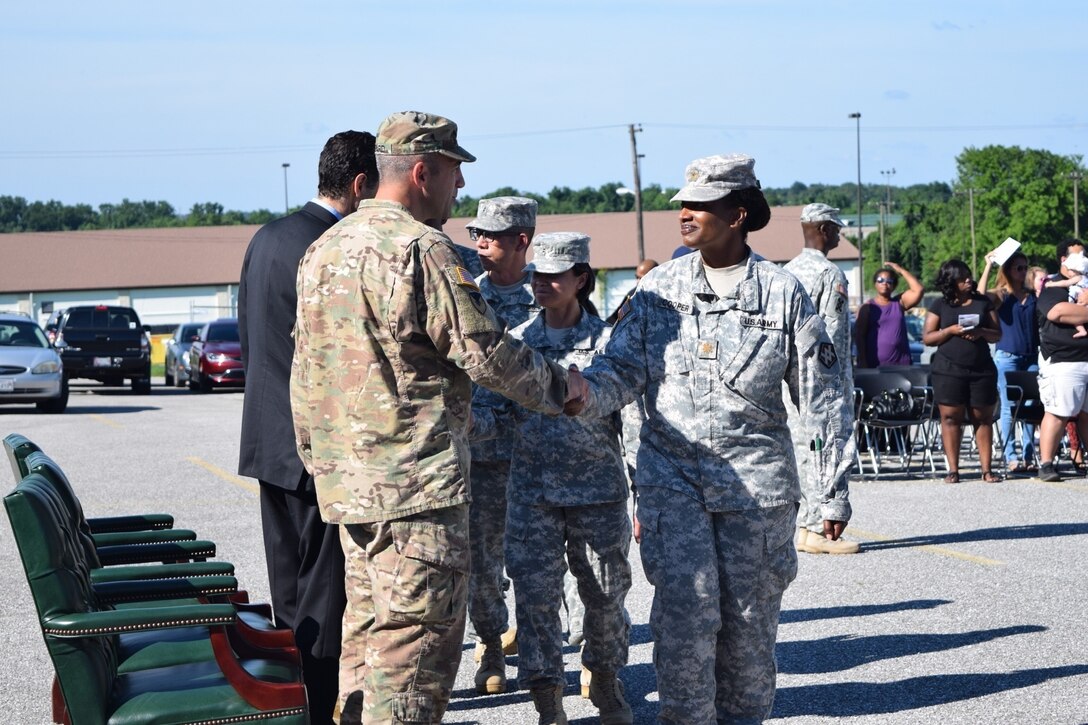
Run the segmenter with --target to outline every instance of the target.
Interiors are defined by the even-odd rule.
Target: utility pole
[[[289,214],[288,197],[288,189],[287,170],[291,164],[284,162],[282,166],[284,174],[284,189],[285,211],[285,215]]]
[[[881,208],[881,246],[882,260],[888,260],[885,243],[885,229],[888,224],[888,220],[884,216],[889,215],[892,207],[890,191],[890,179],[897,171],[893,168],[889,170],[883,170],[879,173],[885,178],[886,194],[886,199]]]
[[[1073,181],[1074,199],[1074,207],[1073,211],[1074,225],[1074,237],[1080,240],[1079,227],[1079,182],[1083,177],[1079,171],[1069,172],[1068,177]]]
[[[969,186],[968,191],[969,207],[970,229],[972,260],[972,270],[974,274],[978,275],[977,258],[977,252],[975,230],[974,199],[975,188]]]
[[[862,199],[861,176],[860,147],[860,111],[849,114],[848,118],[856,120],[857,176],[857,238],[859,281],[859,301],[864,299],[865,274],[863,262],[862,239]]]
[[[632,154],[635,206],[637,225],[637,247],[638,257],[636,264],[640,263],[645,258],[641,183],[640,176],[640,164],[639,159],[643,157],[637,150],[636,133],[642,131],[641,124],[629,124],[629,131]]]

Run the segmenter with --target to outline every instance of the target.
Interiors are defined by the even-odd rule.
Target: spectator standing
[[[505,655],[516,652],[516,630],[508,631],[509,612],[505,602],[504,553],[504,535],[507,515],[507,484],[509,480],[513,430],[498,430],[492,440],[473,443],[471,450],[470,488],[472,499],[469,508],[470,542],[472,553],[469,590],[468,617],[478,639],[477,652],[479,664],[474,681],[478,694],[497,694],[506,692]],[[525,268],[526,256],[535,231],[538,203],[532,199],[520,197],[483,198],[478,202],[477,216],[466,225],[485,272],[477,278],[480,294],[508,330],[523,324],[539,310]]]
[[[884,266],[873,275],[873,282],[876,295],[859,309],[855,327],[855,339],[858,357],[857,364],[858,368],[873,368],[885,365],[908,365],[912,363],[904,313],[918,305],[921,301],[925,290],[922,284],[908,271],[896,263],[884,262]],[[906,280],[909,289],[898,296],[892,296],[901,278]]]
[[[978,293],[968,267],[961,260],[952,259],[941,265],[937,278],[937,286],[942,295],[928,310],[924,325],[923,341],[927,345],[938,347],[932,359],[931,377],[935,401],[939,407],[943,446],[949,469],[945,479],[946,484],[960,482],[959,462],[963,425],[967,418],[974,428],[982,471],[982,480],[995,483],[1001,478],[992,471],[992,432],[993,410],[997,400],[997,372],[988,345],[1001,339],[1001,329],[994,306],[989,297]]]
[[[1056,458],[1063,431],[1067,424],[1075,422],[1080,434],[1080,440],[1088,440],[1088,337],[1075,337],[1076,326],[1088,323],[1088,307],[1068,301],[1066,288],[1046,286],[1041,292],[1037,304],[1040,344],[1040,395],[1045,411],[1040,428],[1040,462],[1039,479],[1048,482],[1061,481],[1061,476],[1056,467]],[[1057,245],[1060,276],[1070,279],[1077,274],[1065,266],[1066,257],[1074,253],[1084,253],[1084,247],[1078,239],[1066,239]]]
[[[767,225],[771,212],[754,174],[752,157],[733,155],[697,159],[686,168],[686,184],[672,199],[683,203],[678,220],[683,243],[695,252],[649,272],[619,316],[608,345],[585,373],[589,388],[582,414],[600,418],[644,395],[646,410],[636,468],[637,516],[634,527],[646,576],[655,589],[651,620],[662,723],[762,722],[772,711],[776,674],[774,653],[782,594],[797,573],[797,553],[793,544],[800,488],[782,396],[782,384],[819,436],[812,441],[820,489],[805,494],[821,504],[826,532],[837,540],[850,517],[849,502],[830,495],[835,483],[853,463],[850,398],[842,389],[838,356],[806,293],[794,277],[751,251],[746,235]]]
[[[851,344],[847,281],[844,273],[826,256],[839,245],[841,227],[846,225],[839,215],[840,210],[823,203],[814,203],[804,207],[801,214],[801,227],[805,246],[797,257],[783,267],[797,278],[810,296],[833,344],[840,363],[842,391],[852,391]],[[809,553],[853,554],[859,551],[858,543],[841,539],[833,540],[825,535],[819,502],[801,498],[796,543],[797,551]],[[814,465],[816,457],[809,444],[817,435],[811,431],[793,406],[787,405],[799,477],[818,478]],[[847,474],[835,486],[835,497],[848,498]],[[819,485],[815,480],[802,488],[802,493]]]
[[[623,606],[632,579],[628,556],[631,536],[627,481],[620,442],[620,416],[616,412],[598,419],[587,416],[553,418],[525,410],[492,393],[478,390],[474,398],[474,436],[488,437],[493,430],[516,430],[507,492],[506,563],[514,584],[518,630],[518,682],[530,691],[542,725],[566,721],[561,699],[565,687],[562,628],[557,593],[563,586],[565,556],[585,610],[583,666],[591,672],[590,698],[600,711],[601,722],[613,725],[632,723],[632,713],[616,673],[627,663],[629,630]],[[559,365],[585,367],[603,350],[610,330],[589,301],[596,280],[589,262],[589,237],[574,232],[541,233],[533,242],[534,260],[527,266],[540,313],[510,333]]]
[[[982,277],[982,289],[990,298],[996,310],[1002,334],[996,345],[993,357],[997,372],[997,383],[1001,409],[999,422],[1004,438],[1003,455],[1008,472],[1037,471],[1034,441],[1035,426],[1026,424],[1022,426],[1023,434],[1021,445],[1022,456],[1018,456],[1007,391],[1006,373],[1012,371],[1038,371],[1039,330],[1036,315],[1036,294],[1027,279],[1028,259],[1022,252],[1015,252],[999,268],[993,289],[988,289],[987,284],[993,261],[992,253],[987,255]]]
[[[378,183],[373,134],[347,130],[328,139],[320,155],[318,169],[318,195],[299,210],[263,226],[254,236],[246,252],[240,276],[238,317],[246,384],[241,431],[239,474],[258,479],[263,535],[273,611],[277,626],[291,628],[301,653],[311,723],[331,723],[337,696],[337,676],[341,643],[341,621],[345,607],[344,564],[338,528],[322,521],[313,480],[294,446],[289,387],[297,300],[296,284],[299,262],[310,244],[341,219],[355,211],[361,200],[373,197]]]
[[[411,111],[389,115],[378,129],[375,151],[380,180],[375,198],[308,248],[299,268],[296,336],[290,388],[297,448],[315,482],[323,519],[340,525],[347,592],[340,671],[340,724],[442,721],[461,658],[469,571],[468,516],[468,426],[471,409],[471,382],[489,387],[532,409],[558,414],[567,401],[585,395],[585,382],[509,337],[482,297],[448,237],[424,222],[447,219],[459,189],[465,186],[460,163],[476,160],[457,143],[457,125],[443,117]]]

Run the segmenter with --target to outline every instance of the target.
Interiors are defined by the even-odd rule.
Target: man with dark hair
[[[361,200],[373,197],[379,180],[374,155],[375,137],[370,133],[346,131],[329,138],[319,158],[318,196],[296,212],[265,225],[254,236],[245,255],[239,288],[238,317],[247,388],[243,406],[239,474],[258,479],[268,574],[276,625],[293,629],[302,656],[304,681],[307,686],[311,723],[331,723],[336,699],[341,625],[345,604],[343,555],[336,526],[327,525],[321,519],[312,477],[306,472],[295,448],[289,396],[290,367],[294,348],[292,335],[296,314],[296,281],[299,262],[311,243],[343,217],[354,212]]]

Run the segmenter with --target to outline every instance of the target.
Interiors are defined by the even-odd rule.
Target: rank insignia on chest
[[[698,359],[717,359],[718,342],[715,340],[700,340],[698,344]]]
[[[838,360],[834,347],[830,342],[820,343],[817,357],[822,366],[827,369],[831,369],[837,364]]]
[[[445,270],[454,283],[460,286],[468,288],[476,292],[480,292],[479,288],[470,272],[465,268],[458,266],[448,266]]]

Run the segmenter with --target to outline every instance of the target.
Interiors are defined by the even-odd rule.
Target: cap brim
[[[715,201],[724,198],[729,194],[731,190],[725,190],[701,185],[689,184],[679,190],[677,194],[672,197],[670,201],[675,202],[679,201],[706,202]]]
[[[576,263],[562,260],[549,259],[547,260],[535,260],[527,264],[524,268],[523,272],[538,272],[548,274],[558,274],[573,269]]]
[[[492,233],[504,232],[514,227],[512,227],[500,224],[492,220],[484,219],[478,217],[465,224],[466,228],[473,228]]]
[[[443,149],[436,152],[459,161],[469,163],[477,161],[476,157],[462,147],[458,146],[454,149]]]

